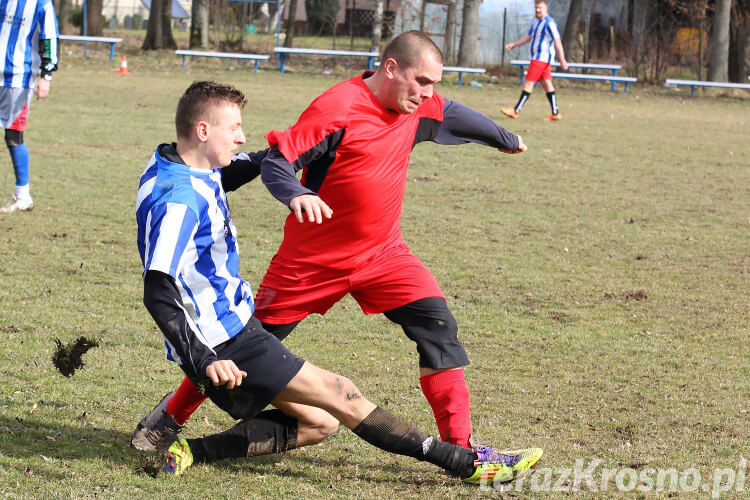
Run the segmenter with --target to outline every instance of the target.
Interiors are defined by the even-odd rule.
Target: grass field
[[[524,155],[506,156],[479,146],[444,147],[420,144],[413,153],[402,223],[405,238],[441,282],[473,364],[467,369],[476,439],[502,445],[537,445],[546,449],[541,467],[564,468],[598,459],[608,468],[657,469],[698,470],[707,485],[716,467],[737,470],[741,457],[750,458],[750,274],[750,101],[749,96],[684,98],[687,94],[635,86],[628,94],[608,92],[607,85],[581,86],[560,82],[558,92],[564,121],[543,124],[549,105],[541,92],[535,93],[519,121],[502,119],[497,106],[514,104],[518,94],[517,79],[484,81],[484,88],[457,87],[451,77],[439,90],[446,96],[475,107],[524,137],[530,149]],[[478,494],[432,467],[371,448],[345,428],[324,444],[278,456],[196,466],[183,478],[154,478],[147,472],[145,456],[127,447],[134,424],[182,378],[178,368],[162,359],[161,337],[141,303],[141,266],[136,249],[134,208],[138,179],[156,144],[174,139],[173,114],[177,99],[191,81],[209,77],[241,87],[250,101],[244,112],[247,151],[264,148],[263,132],[288,126],[317,94],[359,68],[338,68],[330,77],[304,67],[285,75],[269,70],[253,74],[243,65],[206,61],[181,70],[179,58],[168,54],[130,58],[131,78],[115,76],[117,61],[109,63],[103,54],[85,61],[74,55],[63,61],[48,99],[33,103],[26,139],[31,153],[34,212],[0,218],[0,497],[167,497],[468,497]],[[415,347],[384,317],[365,317],[348,297],[324,316],[306,319],[287,341],[292,350],[318,365],[349,376],[371,400],[433,432],[437,429],[418,386]],[[286,210],[257,182],[229,195],[242,250],[241,273],[255,286],[279,243]],[[101,342],[85,356],[86,368],[65,379],[51,364],[56,338],[69,343],[82,334]],[[233,422],[210,404],[202,406],[185,433],[196,436],[223,430]],[[3,197],[12,193],[13,173],[8,160],[0,175]],[[532,490],[534,475],[513,497],[558,496]],[[633,496],[616,490],[613,480],[604,496]],[[743,496],[735,487],[727,496]]]

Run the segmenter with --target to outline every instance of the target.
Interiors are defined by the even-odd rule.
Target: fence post
[[[504,8],[503,17],[502,43],[501,46],[501,68],[504,68],[506,37],[507,13],[507,8]]]

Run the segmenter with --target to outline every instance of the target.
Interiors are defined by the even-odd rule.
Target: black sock
[[[195,462],[211,462],[224,459],[244,457],[277,453],[281,453],[296,448],[298,425],[297,420],[284,414],[277,409],[260,412],[255,418],[241,421],[233,427],[224,432],[197,439],[187,439]]]
[[[551,92],[547,92],[546,95],[550,103],[553,115],[557,115],[559,113],[559,109],[557,105],[557,102],[555,90]]]
[[[523,90],[515,107],[514,110],[516,113],[520,113],[520,112],[530,96],[530,93],[524,90]]]
[[[473,462],[476,458],[476,454],[472,449],[464,448],[440,441],[383,409],[377,406],[353,431],[358,436],[369,443],[379,448],[392,453],[404,455],[423,461],[432,463],[463,478],[470,476],[474,470]]]

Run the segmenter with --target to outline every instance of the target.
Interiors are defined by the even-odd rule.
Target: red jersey
[[[288,162],[303,170],[302,185],[318,194],[333,210],[333,217],[320,224],[306,222],[300,224],[292,213],[286,220],[283,243],[274,259],[306,269],[311,266],[317,269],[350,270],[369,260],[381,249],[402,240],[400,221],[410,153],[416,143],[433,138],[443,118],[445,99],[437,93],[422,103],[413,114],[406,114],[390,111],[383,106],[364,81],[366,73],[336,85],[314,100],[293,126],[284,131],[271,131],[265,135],[271,147],[276,146]]]

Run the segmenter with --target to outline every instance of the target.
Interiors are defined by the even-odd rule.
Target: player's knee
[[[338,410],[347,415],[352,414],[355,404],[363,398],[361,391],[356,387],[352,381],[345,377],[340,375],[335,375],[334,380],[332,380],[333,385],[332,389],[335,394],[334,400]]]
[[[18,131],[11,129],[5,129],[5,140],[6,144],[9,148],[17,146],[23,144],[23,132]]]

